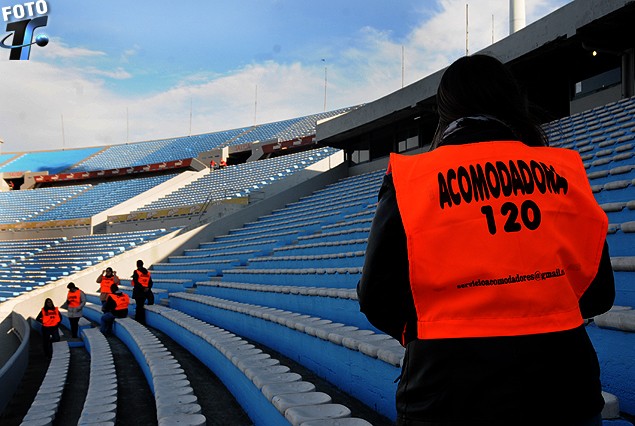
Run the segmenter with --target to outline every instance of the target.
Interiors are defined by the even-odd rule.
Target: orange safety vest
[[[112,297],[115,302],[116,305],[115,310],[119,311],[120,310],[128,309],[130,299],[128,295],[124,293],[119,294],[113,293],[109,295]]]
[[[431,152],[413,156],[391,154],[390,162],[398,205],[407,238],[410,283],[416,308],[418,337],[422,339],[524,335],[568,330],[583,324],[578,301],[597,273],[607,232],[608,219],[594,198],[579,154],[571,150],[543,147],[529,147],[520,142],[506,141],[440,147]]]
[[[67,297],[68,305],[66,305],[70,308],[76,308],[80,306],[81,301],[81,297],[80,290],[77,290],[73,292],[69,291]]]
[[[151,275],[149,271],[145,274],[138,270],[137,271],[137,280],[140,285],[144,287],[148,287]]]
[[[42,325],[45,327],[53,327],[57,326],[60,322],[60,317],[58,308],[57,307],[53,310],[48,310],[42,309]]]
[[[114,275],[110,277],[102,276],[102,278],[100,284],[100,292],[103,293],[109,294],[111,293],[111,289],[112,283],[113,285],[115,281],[114,279]]]

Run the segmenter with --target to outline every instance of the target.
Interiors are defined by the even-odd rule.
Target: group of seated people
[[[221,159],[219,163],[216,163],[216,162],[213,158],[210,162],[210,169],[215,170],[220,169],[224,169],[227,165],[226,161],[225,159]]]

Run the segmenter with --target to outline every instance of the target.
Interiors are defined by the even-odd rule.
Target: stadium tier
[[[152,164],[197,157],[201,153],[220,147],[273,140],[285,141],[315,134],[316,121],[342,114],[352,109],[352,107],[292,119],[223,131],[197,135],[92,148],[73,149],[57,151],[18,153],[6,153],[0,155],[0,172],[30,172],[46,171],[50,174],[65,172],[78,172],[106,170]]]
[[[0,213],[0,223],[41,222],[81,218],[88,218],[145,192],[175,176],[174,174],[164,174],[164,175],[120,181],[105,182],[100,184],[76,185],[61,187],[39,188],[28,190],[8,192],[0,192],[0,201],[4,207]]]
[[[4,192],[0,192],[0,203],[3,207],[0,211],[0,223],[15,223],[25,221],[36,217],[43,212],[51,209],[90,189],[91,185],[75,185],[77,186],[43,188],[34,190]]]
[[[92,265],[98,264],[126,251],[153,240],[167,233],[165,229],[149,231],[143,231],[115,234],[99,235],[54,239],[30,240],[0,241],[0,289],[3,293],[0,297],[0,303],[64,277],[68,277]]]
[[[166,174],[164,175],[120,181],[106,182],[95,185],[91,185],[84,191],[80,192],[75,196],[60,204],[50,209],[28,219],[28,221],[49,221],[80,218],[88,218],[109,208],[113,207],[138,195],[150,190],[156,186],[167,181],[176,175],[172,174]],[[32,197],[38,198],[37,189],[32,191]]]
[[[213,171],[165,196],[138,209],[137,211],[148,211],[204,203],[211,200],[219,200],[247,196],[295,173],[338,151],[329,147],[295,154],[286,155],[265,160],[245,163]]]
[[[134,143],[122,145],[114,145],[94,156],[83,161],[68,171],[75,172],[112,169],[159,163],[163,162],[197,157],[199,153],[218,147],[245,131],[246,129],[231,130],[208,134],[161,140]]]

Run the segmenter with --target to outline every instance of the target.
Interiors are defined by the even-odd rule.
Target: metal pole
[[[404,81],[405,67],[405,49],[403,44],[402,46],[402,51],[401,70],[401,86],[403,89],[404,85]]]
[[[61,121],[62,139],[62,148],[64,151],[65,147],[65,138],[64,123],[63,114],[61,114]]]
[[[327,102],[327,68],[325,65],[324,72],[324,112],[326,112]]]
[[[255,93],[254,112],[254,125],[256,125],[257,121],[257,112],[258,94],[258,85],[256,85],[255,88]]]
[[[466,41],[465,48],[465,55],[468,56],[469,54],[469,45],[468,41],[469,33],[469,6],[466,2],[466,9],[465,13],[466,19],[465,40]]]

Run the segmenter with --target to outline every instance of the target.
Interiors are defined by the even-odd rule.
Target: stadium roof
[[[623,52],[634,48],[635,34],[635,0],[576,0],[517,32],[478,52],[494,56],[507,63],[528,93],[532,103],[539,107],[543,121],[550,121],[570,114],[570,96],[572,85],[587,78],[621,66]],[[321,144],[342,148],[357,137],[402,120],[422,117],[422,125],[436,124],[435,97],[437,87],[444,70],[440,70],[423,79],[341,116],[318,123],[316,140]],[[590,54],[594,50],[598,52],[597,57]]]

